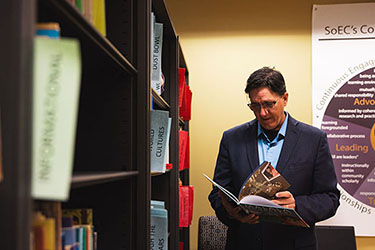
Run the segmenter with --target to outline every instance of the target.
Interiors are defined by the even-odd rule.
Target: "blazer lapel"
[[[259,164],[259,160],[257,142],[257,123],[256,119],[252,120],[248,124],[247,134],[245,140],[246,140],[247,156],[249,163],[251,173],[257,168]]]
[[[298,121],[293,118],[289,115],[289,117],[286,135],[283,146],[277,165],[277,171],[281,173],[282,173],[284,169],[288,166],[288,162],[297,144],[297,143],[299,136],[299,131],[297,127],[298,123]]]

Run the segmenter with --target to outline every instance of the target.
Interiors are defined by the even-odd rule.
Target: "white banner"
[[[360,4],[314,5],[312,19],[312,92],[313,112],[313,124],[327,133],[330,148],[341,193],[339,209],[334,217],[321,223],[332,225],[354,225],[357,236],[375,236],[375,185],[375,101],[374,97],[375,89],[375,3]]]

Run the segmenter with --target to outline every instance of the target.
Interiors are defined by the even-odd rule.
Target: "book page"
[[[212,179],[207,176],[208,175],[203,174],[203,176],[207,178],[213,185],[217,187],[232,200],[237,204],[239,204],[239,200],[230,192],[226,189],[217,183],[212,180]]]
[[[275,207],[281,208],[283,207],[263,197],[255,195],[249,195],[247,196],[246,196],[242,199],[240,201],[241,204],[249,204],[260,205],[264,206]]]

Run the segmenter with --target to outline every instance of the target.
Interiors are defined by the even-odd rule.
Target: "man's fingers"
[[[256,214],[253,214],[246,216],[241,219],[242,224],[243,223],[254,224],[259,223],[259,216],[255,215]]]
[[[284,191],[276,193],[276,197],[279,198],[288,198],[292,197],[292,194],[288,191]]]

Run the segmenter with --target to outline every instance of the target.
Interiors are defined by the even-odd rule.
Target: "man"
[[[260,222],[258,216],[253,214],[247,215],[238,207],[228,201],[216,187],[210,192],[209,199],[218,218],[228,226],[226,250],[291,250],[295,249],[316,250],[316,244],[314,224],[334,215],[339,205],[339,192],[336,187],[337,181],[327,140],[326,134],[319,129],[300,122],[291,117],[284,109],[288,101],[288,95],[282,74],[274,69],[264,67],[250,74],[245,91],[250,98],[249,108],[254,112],[256,119],[228,130],[224,132],[221,142],[214,175],[214,181],[225,187],[235,195],[239,194],[241,186],[247,177],[264,161],[269,161],[277,170],[291,185],[287,191],[277,193],[274,202],[284,207],[295,209],[310,226],[310,228],[305,228]]]

